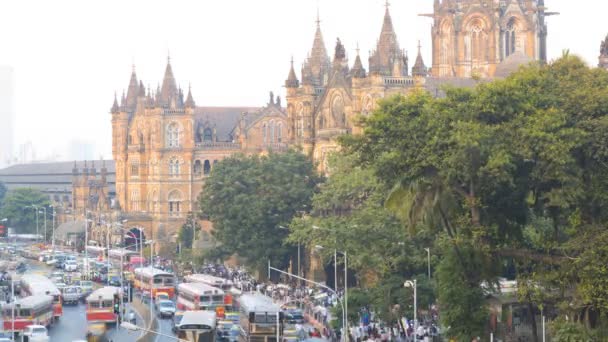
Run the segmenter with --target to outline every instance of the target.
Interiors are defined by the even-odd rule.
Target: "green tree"
[[[287,245],[283,242],[289,232],[279,227],[288,225],[293,217],[309,210],[312,196],[321,179],[317,174],[314,166],[308,157],[297,151],[291,151],[284,153],[271,153],[266,156],[252,156],[236,155],[219,162],[205,184],[205,189],[199,198],[200,212],[209,217],[214,226],[213,235],[220,246],[216,249],[225,257],[234,254],[244,258],[249,265],[262,269],[270,261],[278,267],[285,267],[294,251],[293,245]]]
[[[7,188],[3,182],[0,182],[0,209],[2,206],[2,204],[7,192]]]
[[[193,224],[194,223],[196,232],[200,231],[200,225],[195,218],[193,213],[189,211],[187,218],[185,222],[181,227],[178,233],[178,240],[180,241],[182,249],[191,249],[193,244],[194,233]]]
[[[36,211],[30,206],[35,205],[39,207],[48,207],[50,204],[48,196],[37,190],[29,188],[19,188],[7,192],[2,209],[2,216],[8,218],[9,222],[9,227],[14,228],[17,234],[36,234]],[[39,227],[42,227],[44,223],[44,215],[39,215]],[[50,209],[47,210],[50,219]],[[43,233],[41,230],[39,233]]]

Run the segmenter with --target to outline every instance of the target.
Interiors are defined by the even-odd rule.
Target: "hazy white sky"
[[[112,103],[114,90],[121,93],[128,83],[132,62],[136,65],[137,76],[154,88],[161,81],[169,49],[175,76],[184,89],[191,83],[197,105],[214,106],[263,106],[271,90],[284,96],[282,85],[288,73],[290,57],[294,56],[297,71],[311,46],[314,34],[317,5],[320,9],[322,30],[328,50],[333,51],[336,37],[340,37],[353,62],[357,41],[360,45],[364,62],[379,35],[384,11],[384,0],[147,0],[111,0],[95,1],[41,0],[13,1],[0,1],[0,65],[14,66],[16,78],[16,144],[31,140],[36,147],[38,157],[55,152],[65,155],[64,145],[75,138],[95,141],[98,155],[111,158],[111,131],[109,109]],[[557,58],[565,48],[581,56],[589,63],[595,66],[601,41],[608,31],[608,2],[597,0],[545,0],[549,10],[562,13],[548,19],[549,30],[548,45],[550,58]],[[392,0],[391,13],[401,46],[414,55],[418,39],[422,41],[425,63],[430,64],[431,19],[416,14],[432,12],[433,0]]]

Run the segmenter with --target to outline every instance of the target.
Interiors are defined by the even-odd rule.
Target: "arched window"
[[[486,55],[487,42],[488,36],[485,30],[485,22],[480,18],[475,18],[466,26],[465,47],[465,56],[467,61],[470,62],[473,70],[480,67],[484,63],[487,61],[485,57]]]
[[[274,121],[270,121],[269,126],[269,135],[270,135],[268,143],[274,143],[275,141],[275,125]]]
[[[267,125],[268,124],[264,123],[262,128],[263,132],[263,142],[265,145],[268,141],[268,132]]]
[[[277,138],[277,142],[280,143],[282,142],[282,123],[278,123],[277,126],[277,132],[276,136]]]
[[[518,36],[517,38],[518,30],[518,23],[515,18],[511,18],[508,23],[505,30],[504,35],[505,57],[509,56],[518,50],[517,42]]]
[[[169,173],[170,177],[178,177],[180,174],[180,164],[178,159],[174,157],[175,158],[170,159],[169,162]]]
[[[213,132],[211,128],[205,128],[204,131],[203,141],[209,142],[213,141]]]
[[[178,190],[174,190],[169,193],[168,199],[169,207],[169,212],[170,216],[179,216],[181,212],[181,208],[182,198],[181,194]]]
[[[170,147],[179,147],[179,128],[177,124],[175,123],[171,123],[171,124],[167,126],[167,133],[166,131],[167,137],[167,146]]]
[[[204,162],[203,171],[204,175],[209,175],[211,171],[211,165],[209,160],[205,160]]]
[[[194,176],[198,178],[202,177],[203,173],[203,166],[200,160],[196,160],[194,164],[193,170]]]

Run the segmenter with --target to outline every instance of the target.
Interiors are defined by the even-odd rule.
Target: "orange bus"
[[[115,297],[120,298],[121,293],[119,288],[107,286],[106,287],[100,288],[91,293],[86,299],[86,318],[88,323],[115,323],[117,320],[117,316],[114,312]]]
[[[143,268],[136,268],[134,271],[134,281],[135,287],[139,289],[144,293],[148,293],[151,298],[155,298],[158,291],[159,292],[164,292],[168,294],[170,298],[173,298],[175,294],[175,278],[174,274],[158,269],[151,267],[145,267]]]
[[[53,297],[46,295],[35,295],[17,299],[15,302],[3,305],[2,308],[3,328],[5,332],[16,333],[23,332],[26,327],[30,325],[42,325],[47,327],[51,325],[53,318]],[[13,318],[13,308],[14,310],[14,321]]]

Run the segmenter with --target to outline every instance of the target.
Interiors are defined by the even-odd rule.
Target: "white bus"
[[[277,328],[278,330],[278,335],[282,335],[282,315],[280,307],[272,302],[270,298],[259,293],[250,293],[241,295],[238,300],[239,306],[239,313],[241,332],[240,341],[245,342],[277,342]]]
[[[216,314],[212,311],[186,311],[184,314],[180,322],[176,327],[178,339],[194,342],[214,342],[216,335]]]

